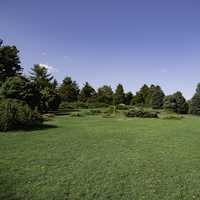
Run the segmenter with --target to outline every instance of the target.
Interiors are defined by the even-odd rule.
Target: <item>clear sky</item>
[[[181,90],[188,99],[193,95],[196,85],[200,80],[200,0],[59,0],[55,1],[45,0],[0,0],[0,36],[4,41],[5,44],[15,44],[20,51],[21,60],[27,74],[34,63],[39,63],[48,65],[50,70],[60,82],[67,74],[78,82],[81,87],[86,80],[96,88],[104,84],[110,84],[114,89],[117,83],[122,83],[127,91],[137,91],[144,83],[161,85],[166,94]]]

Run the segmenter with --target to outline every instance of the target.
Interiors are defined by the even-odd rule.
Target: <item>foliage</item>
[[[104,110],[104,114],[112,114],[116,113],[116,106],[109,106],[109,107],[105,109],[107,110]]]
[[[77,81],[72,81],[71,77],[66,77],[63,81],[63,82],[60,87],[59,90],[59,94],[61,98],[62,101],[73,102],[78,100],[79,90],[79,88],[76,82]]]
[[[126,103],[125,102],[125,96],[124,89],[122,85],[123,84],[118,84],[114,94],[114,103],[115,105],[120,104]]]
[[[1,96],[2,96],[5,98],[9,98],[18,99],[24,101],[33,109],[34,109],[39,106],[40,100],[40,95],[39,91],[34,83],[35,82],[32,82],[26,78],[22,76],[14,76],[6,79],[6,80],[2,85],[0,92]]]
[[[141,104],[143,105],[147,104],[147,98],[149,94],[149,88],[145,83],[136,94],[135,101],[135,103],[133,104],[137,105]]]
[[[157,112],[149,111],[144,111],[143,109],[135,108],[133,109],[132,109],[127,112],[126,111],[126,116],[129,117],[133,117],[148,118],[158,118],[158,116]]]
[[[181,92],[177,92],[172,95],[166,96],[164,100],[164,105],[163,107],[167,110],[169,110],[176,113],[181,114],[187,114],[188,112],[188,104],[183,96]]]
[[[192,98],[190,102],[190,107],[189,112],[192,114],[196,115],[200,115],[200,82],[197,86],[196,92]]]
[[[54,80],[53,82],[53,77],[44,66],[38,65],[34,65],[33,69],[32,67],[31,77],[30,77],[33,82],[36,86],[40,93],[39,95],[40,97],[40,102],[38,108],[40,112],[45,112],[57,110],[61,101],[60,97],[56,88],[56,84]]]
[[[157,86],[153,88],[150,88],[151,93],[149,94],[150,98],[149,96],[149,102],[150,106],[154,109],[161,109],[163,105],[164,97],[165,97],[164,93],[159,86]]]
[[[6,131],[16,129],[23,129],[34,126],[35,125],[41,124],[42,120],[41,116],[35,111],[31,110],[29,106],[23,102],[19,100],[11,99],[2,99],[4,100],[0,100],[0,130],[2,131]]]
[[[96,92],[94,88],[87,82],[86,82],[82,89],[81,88],[79,99],[81,102],[96,101]]]
[[[0,46],[0,84],[6,80],[6,78],[14,76],[21,74],[22,70],[23,70],[21,66],[20,65],[20,60],[18,54],[19,53],[18,49],[14,46]]]
[[[106,85],[103,86],[99,88],[98,87],[97,98],[98,102],[104,103],[106,104],[110,104],[110,106],[113,102],[113,92],[111,87]]]
[[[46,88],[44,87],[52,87],[52,85],[51,81],[53,80],[53,76],[49,73],[48,74],[48,69],[41,65],[38,64],[34,65],[30,74],[32,75],[30,76],[31,80],[35,82],[39,90]]]
[[[58,109],[59,107],[60,101],[61,103],[60,97],[56,91],[52,88],[48,87],[46,87],[40,91],[41,97],[40,105],[39,106],[39,110],[42,112],[54,111]]]
[[[133,99],[133,95],[132,92],[128,92],[126,93],[125,94],[125,104],[127,105],[131,105],[132,99]]]
[[[121,110],[128,110],[129,108],[130,107],[124,104],[118,104],[117,106],[116,104],[116,109]]]

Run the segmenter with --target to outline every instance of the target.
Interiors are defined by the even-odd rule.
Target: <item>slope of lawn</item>
[[[194,117],[188,117],[181,120],[145,119],[113,118],[103,118],[99,116],[78,117],[60,116],[48,123],[52,126],[46,126],[42,130],[10,132],[0,134],[0,200],[24,200],[28,199],[33,200],[65,200],[92,200],[99,199],[103,200],[107,199],[120,200],[138,199],[155,200],[183,200],[200,199],[200,118]]]

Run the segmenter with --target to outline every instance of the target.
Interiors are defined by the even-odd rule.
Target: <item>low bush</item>
[[[133,117],[148,118],[158,118],[158,116],[157,112],[149,111],[144,111],[143,109],[135,108],[133,109],[132,109],[125,113],[127,117]]]
[[[121,110],[128,110],[129,108],[130,107],[124,104],[118,104],[116,107],[116,109]]]
[[[43,120],[41,115],[37,112],[32,110],[31,109],[27,104],[19,100],[13,99],[4,99],[0,101],[0,131],[5,131],[19,129],[24,129],[38,125],[40,125],[41,124]]]
[[[116,112],[116,107],[114,106],[109,106],[104,112],[104,114],[112,114]]]

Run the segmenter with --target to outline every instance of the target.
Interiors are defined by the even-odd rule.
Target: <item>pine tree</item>
[[[125,102],[125,95],[124,90],[122,84],[118,84],[118,85],[115,91],[114,98],[114,103],[115,105],[120,104],[126,103]]]

